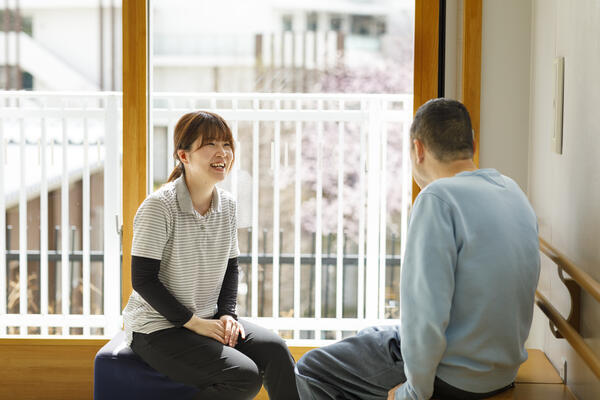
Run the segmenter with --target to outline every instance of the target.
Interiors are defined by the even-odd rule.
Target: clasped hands
[[[182,326],[200,335],[209,337],[227,346],[234,347],[237,345],[239,336],[240,337],[245,340],[245,331],[242,325],[232,317],[228,315],[224,315],[217,319],[203,319],[193,315],[191,319],[185,324]]]

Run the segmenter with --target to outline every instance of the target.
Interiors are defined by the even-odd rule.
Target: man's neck
[[[438,172],[440,176],[438,178],[455,176],[457,174],[467,171],[473,171],[478,169],[472,159],[465,159],[463,160],[458,160],[447,163],[439,163],[443,165],[441,165]]]
[[[429,172],[429,176],[430,178],[428,184],[438,179],[454,176],[462,172],[469,171],[473,171],[478,169],[472,159],[465,159],[448,162],[443,162],[433,159],[430,165]]]

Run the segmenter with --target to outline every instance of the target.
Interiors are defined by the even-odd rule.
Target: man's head
[[[410,131],[412,145],[411,150],[411,158],[413,162],[413,175],[421,188],[440,176],[440,169],[454,170],[456,166],[471,161],[474,153],[473,133],[469,113],[463,104],[455,100],[440,98],[430,100],[419,108],[414,118]]]

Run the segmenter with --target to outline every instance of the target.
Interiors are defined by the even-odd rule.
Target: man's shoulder
[[[457,195],[470,193],[471,194],[489,191],[505,190],[522,192],[518,184],[511,178],[500,173],[494,169],[482,169],[474,171],[464,172],[451,177],[440,178],[430,183],[422,192],[433,194],[441,198],[453,197]]]
[[[441,201],[446,202],[451,198],[453,192],[460,192],[461,190],[462,183],[458,180],[452,177],[453,178],[446,178],[438,179],[432,182],[424,188],[423,188],[419,194],[419,197],[423,198],[436,199]]]

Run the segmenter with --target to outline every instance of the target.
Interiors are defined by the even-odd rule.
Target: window
[[[19,2],[21,7],[2,11],[0,23],[13,33],[6,39],[1,29],[2,41],[8,45],[9,58],[1,70],[2,89],[28,89],[28,92],[1,91],[0,152],[4,156],[0,168],[0,215],[3,221],[0,244],[5,252],[0,262],[0,312],[3,316],[0,326],[0,336],[102,336],[119,327],[119,309],[120,257],[119,234],[115,228],[115,216],[120,215],[120,175],[121,95],[103,89],[119,89],[121,77],[120,5],[98,7],[53,1],[38,3]]]
[[[342,31],[343,18],[342,16],[333,15],[330,19],[330,30],[335,31]]]
[[[292,31],[293,29],[293,16],[291,15],[286,14],[282,16],[282,31]]]
[[[306,21],[306,30],[309,31],[317,31],[318,21],[317,13],[315,12],[310,12],[307,14]]]
[[[305,14],[305,31],[290,31],[292,15],[278,11],[275,2],[259,6],[241,4],[235,15],[221,12],[220,6],[201,1],[174,8],[169,1],[154,0],[150,30],[155,47],[151,51],[151,67],[153,71],[151,171],[152,188],[161,187],[174,166],[173,147],[174,126],[184,112],[201,109],[217,111],[229,122],[236,140],[237,155],[234,170],[222,186],[238,198],[239,212],[240,276],[238,314],[249,318],[274,319],[271,326],[289,339],[336,339],[356,329],[364,318],[398,318],[399,272],[410,197],[410,176],[407,147],[403,141],[412,117],[412,35],[405,35],[401,62],[395,57],[401,52],[394,41],[388,48],[347,39],[340,32],[346,17],[341,9],[327,17],[302,3],[294,18]],[[226,37],[234,34],[243,43],[251,42],[251,50],[240,54],[232,43],[222,43],[222,57],[208,48],[199,47],[193,52],[185,50],[200,37]],[[380,17],[374,12],[360,21],[371,33]],[[161,46],[168,38],[177,36],[178,46]],[[334,318],[345,318],[347,329],[339,329]],[[390,171],[397,171],[402,178],[392,185]],[[402,11],[414,15],[410,1]],[[308,324],[299,318],[322,318]]]

